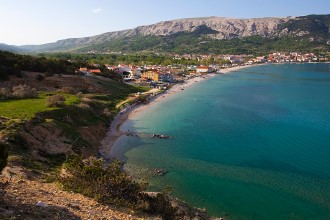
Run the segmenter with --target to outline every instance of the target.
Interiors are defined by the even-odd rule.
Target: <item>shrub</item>
[[[113,160],[110,164],[106,165],[103,159],[90,158],[84,161],[81,156],[75,155],[71,155],[64,164],[65,172],[60,178],[61,183],[66,190],[74,191],[93,198],[104,204],[118,205],[141,210],[150,213],[159,215],[164,219],[177,219],[176,212],[177,214],[178,209],[173,207],[171,203],[171,198],[167,192],[159,193],[155,195],[150,195],[144,192],[146,188],[147,183],[138,183],[134,181],[121,169],[122,163],[117,160]]]
[[[69,157],[64,167],[67,174],[63,177],[61,177],[61,181],[65,189],[74,191],[96,199],[100,202],[106,204],[122,205],[127,207],[136,208],[143,202],[143,191],[145,188],[145,184],[136,183],[129,177],[127,173],[121,171],[121,163],[117,160],[113,160],[110,164],[106,166],[104,160],[100,159],[91,158],[87,160],[83,160],[81,156],[74,155]]]
[[[82,103],[82,102],[78,104],[78,107],[84,109],[90,109],[90,106],[86,103]]]
[[[38,97],[38,94],[35,88],[32,88],[28,85],[24,85],[26,84],[22,85],[14,86],[12,90],[12,96],[16,98],[34,98]]]
[[[46,77],[50,77],[55,75],[54,74],[49,72],[46,72],[44,73]]]
[[[76,92],[74,88],[72,87],[63,87],[61,90],[62,92],[70,94],[76,94]]]
[[[56,95],[49,96],[46,98],[46,102],[48,107],[56,107],[63,106],[65,101],[65,97],[61,95],[56,94]]]
[[[149,96],[147,95],[139,95],[136,99],[137,102],[140,103],[147,103]]]
[[[40,81],[44,80],[45,77],[43,75],[39,74],[36,76],[36,80]]]
[[[0,99],[5,99],[10,98],[11,94],[10,90],[6,88],[0,88]]]
[[[157,193],[157,195],[155,196],[147,196],[146,199],[148,201],[149,207],[147,211],[151,213],[157,214],[161,215],[164,220],[170,219],[168,220],[177,219],[176,214],[178,210],[178,209],[173,207],[170,201],[170,196],[165,193]]]
[[[16,77],[18,78],[22,78],[23,76],[22,72],[21,71],[17,71],[15,74]]]
[[[7,164],[7,160],[8,154],[7,149],[7,145],[3,143],[0,143],[0,173]]]

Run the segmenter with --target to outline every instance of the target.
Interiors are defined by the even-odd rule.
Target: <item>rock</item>
[[[47,207],[48,205],[41,201],[38,201],[36,205],[42,207]]]
[[[22,184],[26,182],[25,181],[21,179],[17,181],[18,184]]]
[[[165,169],[155,169],[155,173],[160,176],[163,176],[167,173],[169,172]]]
[[[73,209],[80,210],[81,210],[80,206],[78,205],[74,205],[69,203],[68,205],[67,203],[67,206]]]

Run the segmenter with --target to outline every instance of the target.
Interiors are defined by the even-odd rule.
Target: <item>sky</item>
[[[134,28],[138,26],[153,24],[158,22],[183,18],[204,17],[215,16],[237,18],[280,17],[295,16],[299,16],[311,14],[330,14],[330,0],[275,0],[271,1],[259,0],[0,0],[0,43],[12,45],[43,44],[57,41],[62,39],[83,37],[96,35],[108,32]]]

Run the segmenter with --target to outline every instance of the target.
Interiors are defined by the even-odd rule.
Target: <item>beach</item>
[[[205,207],[211,216],[225,216],[229,214],[234,219],[241,219],[245,217],[253,219],[279,219],[291,212],[300,218],[312,219],[316,212],[323,219],[327,219],[329,207],[329,188],[328,184],[330,167],[328,162],[329,148],[329,129],[328,122],[330,117],[329,108],[329,80],[329,68],[327,64],[288,64],[277,65],[260,65],[214,77],[209,80],[205,79],[199,83],[194,80],[192,85],[176,92],[168,91],[169,95],[164,97],[160,95],[153,101],[127,116],[127,120],[118,127],[123,134],[111,148],[111,156],[125,161],[124,169],[135,179],[146,179],[149,184],[148,191],[160,191],[168,185],[173,187],[173,196],[182,199],[195,207]],[[153,138],[152,134],[162,134],[170,137],[170,139]],[[160,176],[156,174],[158,170],[165,170],[166,174]],[[130,131],[133,135],[124,135]],[[307,85],[306,78],[310,79]]]
[[[102,158],[106,160],[110,160],[111,158],[110,154],[111,148],[121,136],[125,135],[129,135],[127,131],[122,131],[121,127],[125,121],[135,117],[133,116],[151,105],[157,104],[168,97],[180,92],[186,88],[195,85],[195,84],[213,77],[218,74],[211,73],[211,74],[204,75],[190,78],[183,83],[179,83],[174,85],[169,89],[162,93],[157,94],[149,99],[149,104],[133,104],[122,109],[115,117],[112,121],[108,130],[105,138],[101,142],[99,152]],[[231,72],[237,71],[241,69],[246,68],[253,66],[254,65],[247,65],[243,66],[237,66],[225,69],[221,69],[219,74],[227,74]],[[155,93],[155,90],[151,90],[146,93]]]

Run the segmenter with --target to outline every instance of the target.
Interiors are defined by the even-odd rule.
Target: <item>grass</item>
[[[46,103],[46,99],[47,95],[51,95],[55,93],[40,93],[39,98],[19,99],[1,101],[0,104],[0,116],[1,116],[12,119],[17,119],[28,120],[34,117],[36,113],[58,109],[58,108],[51,107],[47,107]],[[61,94],[66,97],[64,98],[66,99],[65,104],[68,105],[74,104],[79,102],[79,98],[77,96],[69,94]]]
[[[14,99],[0,101],[0,137],[11,137],[16,140],[16,132],[29,120],[33,126],[40,125],[42,126],[51,123],[50,127],[55,126],[61,130],[61,135],[65,136],[68,140],[68,144],[71,144],[73,149],[79,151],[79,147],[90,147],[90,143],[83,138],[79,131],[79,127],[92,126],[100,124],[108,124],[117,111],[116,104],[126,99],[133,93],[146,91],[150,88],[133,86],[114,81],[100,81],[97,83],[107,92],[99,93],[80,94],[78,98],[78,96],[62,92],[40,92],[38,98]],[[55,94],[59,94],[65,97],[65,105],[58,107],[47,107],[47,97]]]

